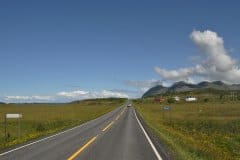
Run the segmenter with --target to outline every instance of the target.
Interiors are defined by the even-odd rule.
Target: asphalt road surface
[[[84,124],[49,137],[39,140],[0,154],[0,160],[160,160],[161,157],[142,127],[136,115],[133,107],[122,106],[94,120],[88,122]]]

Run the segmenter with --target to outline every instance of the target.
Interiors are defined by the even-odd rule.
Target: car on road
[[[127,107],[131,107],[132,105],[130,102],[127,106]]]

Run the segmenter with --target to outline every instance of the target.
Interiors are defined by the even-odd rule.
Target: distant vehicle
[[[127,106],[127,107],[131,107],[132,105],[130,102]]]

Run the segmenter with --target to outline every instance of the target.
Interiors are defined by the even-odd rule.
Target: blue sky
[[[240,1],[189,1],[145,1],[46,1],[0,1],[0,53],[1,57],[0,70],[0,100],[9,102],[38,101],[66,101],[85,98],[115,96],[122,96],[137,97],[154,84],[162,83],[169,84],[179,80],[189,80],[189,82],[197,82],[201,80],[222,80],[228,83],[236,83],[240,74],[238,61],[240,57],[239,51],[240,31],[239,11]],[[228,64],[224,69],[217,71],[221,66],[212,66],[216,71],[207,71],[203,66],[218,61]],[[217,55],[218,59],[209,47],[215,48],[219,46],[222,54]],[[208,40],[212,35],[216,43],[212,44]],[[230,78],[225,78],[226,74],[236,75]],[[196,69],[198,64],[200,64],[200,69]],[[203,41],[198,41],[201,36]]]

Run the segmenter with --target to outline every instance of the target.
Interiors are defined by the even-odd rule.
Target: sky
[[[25,1],[2,0],[0,4],[0,54],[1,58],[0,69],[0,101],[9,102],[65,102],[79,99],[109,97],[126,97],[131,98],[140,97],[148,89],[158,84],[169,85],[177,81],[186,81],[190,83],[197,83],[201,81],[211,81],[220,80],[226,83],[240,83],[240,67],[239,63],[240,57],[240,23],[239,19],[240,11],[240,2],[236,1],[207,0],[197,1],[188,0],[182,1],[174,0],[150,0],[144,1],[138,0],[104,1],[64,1],[59,0]]]

